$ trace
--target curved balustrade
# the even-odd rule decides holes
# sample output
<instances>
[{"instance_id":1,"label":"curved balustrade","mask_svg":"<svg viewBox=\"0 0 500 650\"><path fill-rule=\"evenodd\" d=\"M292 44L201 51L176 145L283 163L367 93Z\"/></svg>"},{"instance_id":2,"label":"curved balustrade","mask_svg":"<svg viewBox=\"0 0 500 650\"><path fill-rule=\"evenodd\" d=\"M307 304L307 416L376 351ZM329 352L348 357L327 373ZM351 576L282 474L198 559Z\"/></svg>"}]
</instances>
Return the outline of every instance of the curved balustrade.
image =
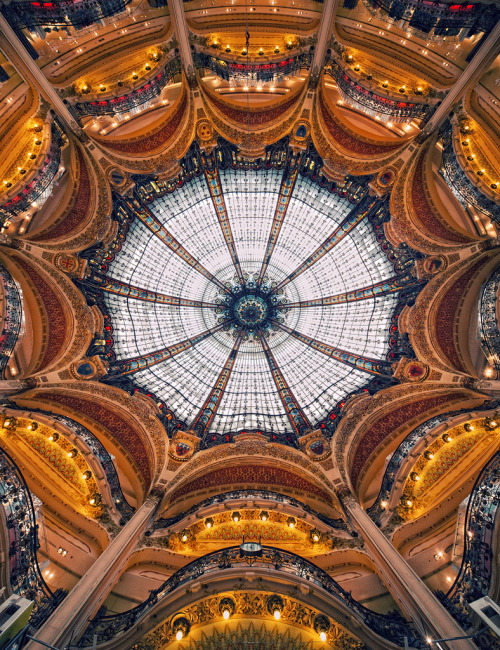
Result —
<instances>
[{"instance_id":1,"label":"curved balustrade","mask_svg":"<svg viewBox=\"0 0 500 650\"><path fill-rule=\"evenodd\" d=\"M494 366L497 370L500 370L500 333L497 315L497 297L500 284L500 268L498 268L487 281L483 286L480 300L479 317L479 323L480 341L482 349L490 364Z\"/></svg>"},{"instance_id":2,"label":"curved balustrade","mask_svg":"<svg viewBox=\"0 0 500 650\"><path fill-rule=\"evenodd\" d=\"M401 646L406 635L410 646L421 648L425 647L425 642L420 640L410 625L398 613L383 615L367 609L358 602L324 571L312 563L292 553L270 547L263 547L262 557L241 557L240 547L233 547L220 551L216 551L193 561L172 575L162 586L152 591L148 599L138 606L121 614L110 616L99 616L94 619L80 641L79 648L91 643L93 635L97 635L99 642L105 642L127 631L142 619L156 604L180 587L198 579L202 576L206 577L216 574L219 578L222 571L241 567L242 572L250 566L277 573L277 578L281 575L286 574L302 578L319 589L323 590L348 607L352 616L370 628L373 632L386 639Z\"/></svg>"},{"instance_id":3,"label":"curved balustrade","mask_svg":"<svg viewBox=\"0 0 500 650\"><path fill-rule=\"evenodd\" d=\"M129 93L119 97L94 101L76 103L70 106L70 109L77 118L88 116L97 116L109 114L119 114L128 112L152 100L160 95L163 89L175 75L181 72L181 66L179 57L175 57L168 61L162 71L156 75L153 79L139 88L135 89Z\"/></svg>"},{"instance_id":4,"label":"curved balustrade","mask_svg":"<svg viewBox=\"0 0 500 650\"><path fill-rule=\"evenodd\" d=\"M462 4L442 3L435 1L419 0L364 0L366 7L377 13L377 16L392 24L397 24L404 29L408 29L429 37L431 31L435 37L448 37L457 35L463 30L467 30L463 37L470 36L482 32L489 32L499 19L499 14L494 6L466 3Z\"/></svg>"},{"instance_id":5,"label":"curved balustrade","mask_svg":"<svg viewBox=\"0 0 500 650\"><path fill-rule=\"evenodd\" d=\"M384 97L364 88L348 75L344 69L332 58L328 58L325 64L324 71L336 81L338 89L342 97L356 109L372 116L377 116L386 121L391 120L398 122L409 122L415 119L429 118L435 108L429 104L395 100Z\"/></svg>"},{"instance_id":6,"label":"curved balustrade","mask_svg":"<svg viewBox=\"0 0 500 650\"><path fill-rule=\"evenodd\" d=\"M66 27L71 26L79 28L86 27L103 19L123 12L131 0L63 0L48 2L28 2L16 0L2 7L2 12L11 25L15 28L21 29L26 28L30 29L38 26L51 27Z\"/></svg>"},{"instance_id":7,"label":"curved balustrade","mask_svg":"<svg viewBox=\"0 0 500 650\"><path fill-rule=\"evenodd\" d=\"M29 209L34 201L35 201L44 193L54 180L61 162L61 148L63 144L61 127L54 121L51 126L51 145L45 156L44 162L36 175L33 179L19 194L0 206L0 215L2 212L7 216L12 216L17 215Z\"/></svg>"},{"instance_id":8,"label":"curved balustrade","mask_svg":"<svg viewBox=\"0 0 500 650\"><path fill-rule=\"evenodd\" d=\"M100 441L84 426L70 418L59 414L56 416L52 413L41 409L31 408L29 413L40 413L64 425L73 433L77 435L92 452L93 456L99 461L105 474L108 485L116 508L123 520L129 520L135 511L127 502L122 491L118 476L112 458ZM11 409L15 412L18 405L4 400L0 407Z\"/></svg>"},{"instance_id":9,"label":"curved balustrade","mask_svg":"<svg viewBox=\"0 0 500 650\"><path fill-rule=\"evenodd\" d=\"M235 79L242 79L249 83L252 81L267 82L281 80L284 76L292 75L298 72L303 68L308 68L312 60L312 55L308 53L304 53L276 62L258 64L252 63L247 64L226 61L203 52L198 52L193 55L194 62L197 68L209 68L213 74L224 80L229 81Z\"/></svg>"},{"instance_id":10,"label":"curved balustrade","mask_svg":"<svg viewBox=\"0 0 500 650\"><path fill-rule=\"evenodd\" d=\"M463 607L464 603L468 603L487 595L491 583L493 559L493 543L495 527L498 523L498 514L500 507L500 452L498 452L483 469L476 481L470 496L466 512L464 542L464 551L460 570L454 583L443 600L444 604L448 603L450 612L462 623L467 622L469 612Z\"/></svg>"},{"instance_id":11,"label":"curved balustrade","mask_svg":"<svg viewBox=\"0 0 500 650\"><path fill-rule=\"evenodd\" d=\"M302 509L305 512L315 517L332 528L340 530L347 530L346 522L342 519L333 519L314 510L309 506L293 498L283 494L264 490L236 490L212 496L194 505L187 510L171 517L167 518L161 518L155 521L153 528L155 530L169 528L188 516L212 505L220 503L224 503L230 500L264 500L276 503L289 505L293 507Z\"/></svg>"},{"instance_id":12,"label":"curved balustrade","mask_svg":"<svg viewBox=\"0 0 500 650\"><path fill-rule=\"evenodd\" d=\"M379 525L382 515L386 512L385 508L381 505L383 501L388 501L395 482L398 470L404 461L412 451L415 445L429 433L433 429L452 418L472 411L469 409L463 409L436 416L419 425L403 440L393 454L387 466L383 476L380 491L374 503L367 511L371 518ZM474 412L488 411L496 409L500 407L500 398L489 402L479 407L474 407Z\"/></svg>"},{"instance_id":13,"label":"curved balustrade","mask_svg":"<svg viewBox=\"0 0 500 650\"><path fill-rule=\"evenodd\" d=\"M17 343L21 329L22 319L22 301L19 289L16 283L12 277L4 267L0 265L0 280L2 284L2 297L3 301L2 310L2 330L0 334L0 376L2 376L5 369Z\"/></svg>"},{"instance_id":14,"label":"curved balustrade","mask_svg":"<svg viewBox=\"0 0 500 650\"><path fill-rule=\"evenodd\" d=\"M13 592L35 602L30 621L31 626L38 627L44 622L64 597L65 592L58 589L54 594L43 579L37 560L38 538L38 527L32 500L28 487L18 467L12 459L4 450L0 449L0 504L4 514L8 538L10 545L6 556L9 567L10 581Z\"/></svg>"},{"instance_id":15,"label":"curved balustrade","mask_svg":"<svg viewBox=\"0 0 500 650\"><path fill-rule=\"evenodd\" d=\"M440 135L443 146L442 156L443 160L443 166L440 171L451 191L465 209L469 206L473 206L478 210L486 214L497 223L500 224L500 207L493 201L485 196L470 180L458 162L453 145L452 128L451 123L447 122L441 130Z\"/></svg>"}]
</instances>

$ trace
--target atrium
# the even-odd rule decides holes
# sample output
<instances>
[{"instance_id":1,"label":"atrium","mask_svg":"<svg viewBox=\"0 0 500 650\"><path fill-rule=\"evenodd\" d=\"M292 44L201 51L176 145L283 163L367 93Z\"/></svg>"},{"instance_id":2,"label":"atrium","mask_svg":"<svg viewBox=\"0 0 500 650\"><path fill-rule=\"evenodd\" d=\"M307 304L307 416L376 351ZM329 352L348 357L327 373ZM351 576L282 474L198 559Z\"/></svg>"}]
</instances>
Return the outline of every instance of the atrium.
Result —
<instances>
[{"instance_id":1,"label":"atrium","mask_svg":"<svg viewBox=\"0 0 500 650\"><path fill-rule=\"evenodd\" d=\"M0 0L0 371L0 648L132 650L392 650L407 648L465 650L500 648L500 7L496 1L357 0Z\"/></svg>"}]
</instances>

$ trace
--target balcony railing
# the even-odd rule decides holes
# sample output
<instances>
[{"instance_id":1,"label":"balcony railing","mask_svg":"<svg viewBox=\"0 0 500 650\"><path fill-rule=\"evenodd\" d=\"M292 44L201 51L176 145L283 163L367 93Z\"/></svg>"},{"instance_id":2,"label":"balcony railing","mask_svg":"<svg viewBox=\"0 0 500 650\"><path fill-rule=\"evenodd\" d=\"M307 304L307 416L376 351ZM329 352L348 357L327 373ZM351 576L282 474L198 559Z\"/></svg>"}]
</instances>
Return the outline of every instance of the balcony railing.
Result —
<instances>
[{"instance_id":1,"label":"balcony railing","mask_svg":"<svg viewBox=\"0 0 500 650\"><path fill-rule=\"evenodd\" d=\"M408 638L409 645L418 648L424 648L426 643L418 638L418 633L397 613L382 615L369 610L359 603L322 569L295 554L271 547L263 547L262 557L241 557L240 547L231 547L196 559L172 575L162 586L152 591L148 599L138 606L121 614L110 616L99 616L94 619L80 641L79 648L90 644L94 635L98 636L99 642L104 642L124 633L136 624L160 601L176 590L202 577L207 578L211 575L219 577L222 571L236 568L242 575L251 565L252 570L260 568L270 572L276 572L277 579L286 574L304 579L311 585L325 592L348 607L350 614L359 624L364 623L376 634L402 647L404 636Z\"/></svg>"},{"instance_id":2,"label":"balcony railing","mask_svg":"<svg viewBox=\"0 0 500 650\"><path fill-rule=\"evenodd\" d=\"M356 109L372 116L376 116L385 121L409 122L415 119L423 119L429 117L435 109L429 104L396 100L378 95L372 91L364 88L348 75L346 71L333 58L328 58L325 64L324 71L336 81L339 92L344 100L350 104Z\"/></svg>"},{"instance_id":3,"label":"balcony railing","mask_svg":"<svg viewBox=\"0 0 500 650\"><path fill-rule=\"evenodd\" d=\"M41 197L54 180L61 162L61 149L63 142L61 129L57 123L53 122L51 128L51 144L49 149L45 156L44 162L36 175L33 179L19 194L0 206L0 213L6 217L18 215L29 209L34 201Z\"/></svg>"},{"instance_id":4,"label":"balcony railing","mask_svg":"<svg viewBox=\"0 0 500 650\"><path fill-rule=\"evenodd\" d=\"M224 60L203 52L198 52L194 54L194 63L197 68L207 68L218 77L227 81L242 79L248 82L275 82L280 81L283 77L297 73L303 68L309 68L312 59L312 55L308 53L304 53L276 62L258 64L254 63L237 63Z\"/></svg>"},{"instance_id":5,"label":"balcony railing","mask_svg":"<svg viewBox=\"0 0 500 650\"><path fill-rule=\"evenodd\" d=\"M498 224L500 224L500 206L483 194L470 180L459 163L456 156L453 144L452 127L450 122L447 122L441 130L440 135L443 146L442 157L443 161L443 165L440 171L451 191L464 208L471 206L486 214Z\"/></svg>"},{"instance_id":6,"label":"balcony railing","mask_svg":"<svg viewBox=\"0 0 500 650\"><path fill-rule=\"evenodd\" d=\"M13 592L35 602L30 621L31 626L38 627L47 619L64 597L65 593L63 590L52 591L44 581L37 561L37 551L39 547L38 534L38 526L30 492L26 483L19 469L13 460L4 450L0 449L0 503L4 514L9 546L7 560L9 567L10 583Z\"/></svg>"},{"instance_id":7,"label":"balcony railing","mask_svg":"<svg viewBox=\"0 0 500 650\"><path fill-rule=\"evenodd\" d=\"M5 369L18 341L22 323L22 300L19 288L12 277L4 267L0 265L0 280L2 284L2 293L4 309L3 316L2 328L0 336L0 378L5 370Z\"/></svg>"},{"instance_id":8,"label":"balcony railing","mask_svg":"<svg viewBox=\"0 0 500 650\"><path fill-rule=\"evenodd\" d=\"M463 409L433 417L415 428L400 444L393 454L387 466L383 476L380 490L376 500L373 504L367 511L370 516L375 522L380 523L382 515L387 511L381 505L383 501L388 501L396 479L399 468L411 452L419 441L426 437L428 433L444 422L448 421L451 418L470 412L470 409ZM490 401L483 405L474 409L474 411L488 411L496 409L500 407L500 399Z\"/></svg>"},{"instance_id":9,"label":"balcony railing","mask_svg":"<svg viewBox=\"0 0 500 650\"><path fill-rule=\"evenodd\" d=\"M347 530L347 525L343 519L333 519L314 510L309 506L295 499L284 494L261 490L240 490L227 492L210 497L201 502L194 505L187 510L171 517L157 519L153 525L154 530L163 529L167 529L174 525L191 514L215 504L224 503L230 500L262 500L289 505L295 508L298 508L315 517L330 527L339 530Z\"/></svg>"},{"instance_id":10,"label":"balcony railing","mask_svg":"<svg viewBox=\"0 0 500 650\"><path fill-rule=\"evenodd\" d=\"M97 116L109 114L122 114L133 110L138 107L143 105L159 96L164 88L171 80L175 75L181 72L180 58L176 57L167 62L162 71L155 76L152 80L140 87L122 96L114 98L95 101L83 102L79 102L70 106L70 109L77 118L88 116Z\"/></svg>"},{"instance_id":11,"label":"balcony railing","mask_svg":"<svg viewBox=\"0 0 500 650\"><path fill-rule=\"evenodd\" d=\"M48 2L41 1L37 2L16 0L2 7L2 12L11 25L16 28L53 27L66 27L71 26L79 28L86 27L103 19L123 12L131 0L59 0Z\"/></svg>"},{"instance_id":12,"label":"balcony railing","mask_svg":"<svg viewBox=\"0 0 500 650\"><path fill-rule=\"evenodd\" d=\"M68 417L58 414L56 417L57 421L69 429L72 433L77 435L92 452L93 456L99 461L105 474L108 485L116 508L124 521L128 521L135 511L126 500L121 488L118 476L112 458L100 441L83 425ZM40 413L48 416L54 419L54 414L44 410L35 408L31 408L30 413ZM7 402L2 402L0 406L9 409L15 410L17 406L13 403Z\"/></svg>"},{"instance_id":13,"label":"balcony railing","mask_svg":"<svg viewBox=\"0 0 500 650\"><path fill-rule=\"evenodd\" d=\"M477 479L470 495L466 512L463 557L459 573L454 583L442 601L456 618L463 624L470 623L470 612L464 607L464 603L468 603L487 595L491 585L492 571L494 563L493 549L495 534L495 528L498 524L498 513L500 509L500 452L497 452L485 467ZM480 644L480 647L493 647L496 641L492 641L489 645Z\"/></svg>"},{"instance_id":14,"label":"balcony railing","mask_svg":"<svg viewBox=\"0 0 500 650\"><path fill-rule=\"evenodd\" d=\"M396 24L407 30L425 38L430 36L441 37L450 37L458 35L461 30L468 30L463 36L470 36L482 32L489 32L494 25L498 22L499 16L498 10L493 5L466 3L462 4L442 3L435 1L419 0L364 0L365 6L379 17L391 24Z\"/></svg>"},{"instance_id":15,"label":"balcony railing","mask_svg":"<svg viewBox=\"0 0 500 650\"><path fill-rule=\"evenodd\" d=\"M500 335L499 326L497 314L498 291L500 284L500 268L498 268L487 281L484 285L481 293L479 315L478 313L479 323L480 341L482 349L490 364L496 368L497 372L500 371Z\"/></svg>"}]
</instances>

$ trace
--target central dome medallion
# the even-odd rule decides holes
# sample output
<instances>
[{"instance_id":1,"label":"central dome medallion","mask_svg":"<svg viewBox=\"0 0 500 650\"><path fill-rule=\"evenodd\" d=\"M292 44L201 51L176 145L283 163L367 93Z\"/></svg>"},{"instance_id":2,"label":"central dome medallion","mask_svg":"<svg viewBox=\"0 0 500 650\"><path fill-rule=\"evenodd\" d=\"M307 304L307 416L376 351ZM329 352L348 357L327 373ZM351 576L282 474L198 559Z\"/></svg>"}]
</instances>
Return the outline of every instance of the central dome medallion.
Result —
<instances>
[{"instance_id":1,"label":"central dome medallion","mask_svg":"<svg viewBox=\"0 0 500 650\"><path fill-rule=\"evenodd\" d=\"M254 295L246 295L238 299L234 307L234 316L238 323L245 327L253 328L264 324L268 314L268 306L266 302L262 297Z\"/></svg>"},{"instance_id":2,"label":"central dome medallion","mask_svg":"<svg viewBox=\"0 0 500 650\"><path fill-rule=\"evenodd\" d=\"M114 358L110 362L109 378L127 377L169 411L169 426L193 430L206 440L223 435L226 440L240 430L258 431L292 442L314 427L330 428L347 396L392 377L391 364L396 357L389 347L399 345L395 314L400 289L414 281L389 247L382 251L380 240L387 204L368 195L367 186L356 181L324 187L309 176L309 166L298 171L285 167L240 168L236 162L220 168L213 162L176 186L162 181L141 180L134 196L120 199L119 208L126 216L117 252L100 282L112 332Z\"/></svg>"}]
</instances>

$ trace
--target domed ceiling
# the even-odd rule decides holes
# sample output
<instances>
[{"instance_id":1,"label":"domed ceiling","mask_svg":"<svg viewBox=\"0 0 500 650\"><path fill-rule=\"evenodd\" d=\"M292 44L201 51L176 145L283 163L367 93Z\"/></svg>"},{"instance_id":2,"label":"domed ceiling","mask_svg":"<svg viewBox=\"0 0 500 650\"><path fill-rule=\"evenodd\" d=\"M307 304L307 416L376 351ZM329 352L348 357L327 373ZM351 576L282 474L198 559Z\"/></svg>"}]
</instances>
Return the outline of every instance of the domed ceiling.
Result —
<instances>
[{"instance_id":1,"label":"domed ceiling","mask_svg":"<svg viewBox=\"0 0 500 650\"><path fill-rule=\"evenodd\" d=\"M164 402L183 426L204 435L209 432L223 435L240 430L260 430L293 438L319 425L345 397L365 387L374 376L390 377L389 332L402 284L393 264L382 249L369 218L381 204L363 189L360 200L327 190L305 175L270 168L257 170L241 169L208 170L164 196L126 199L126 208L134 217L121 248L107 270L103 296L113 329L115 359L111 373L131 376L135 385Z\"/></svg>"}]
</instances>

